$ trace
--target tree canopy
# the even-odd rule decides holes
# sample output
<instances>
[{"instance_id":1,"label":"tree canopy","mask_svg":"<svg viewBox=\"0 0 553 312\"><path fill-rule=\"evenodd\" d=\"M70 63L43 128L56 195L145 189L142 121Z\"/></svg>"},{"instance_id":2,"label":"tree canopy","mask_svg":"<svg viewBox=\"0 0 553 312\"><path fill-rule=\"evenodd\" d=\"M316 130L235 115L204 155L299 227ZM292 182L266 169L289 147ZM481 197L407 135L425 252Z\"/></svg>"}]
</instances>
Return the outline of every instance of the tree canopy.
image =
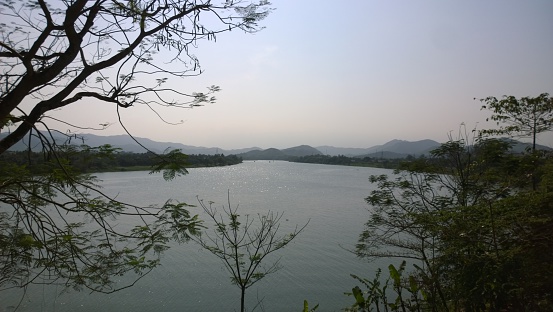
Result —
<instances>
[{"instance_id":1,"label":"tree canopy","mask_svg":"<svg viewBox=\"0 0 553 312\"><path fill-rule=\"evenodd\" d=\"M144 104L154 110L161 107L190 108L215 101L213 94L220 89L216 86L208 87L206 92L187 92L166 87L166 81L201 74L200 62L191 51L201 40L214 40L222 33L234 30L253 32L262 29L258 24L270 11L270 2L161 0L115 0L29 1L0 0L2 19L0 29L0 129L8 134L0 140L0 156L29 132L29 148L34 144L42 145L42 158L39 169L31 156L24 165L0 160L0 289L25 286L35 283L57 283L78 289L87 289L108 293L129 285L115 285L113 278L133 271L139 278L159 264L159 254L167 248L169 239L185 241L198 231L202 223L189 212L186 204L168 200L160 205L135 205L121 202L103 193L94 176L76 170L73 156L78 148L71 144L60 144L49 135L51 121L63 122L69 127L79 127L49 116L49 112L71 105L95 105L99 101L116 107L117 111ZM167 180L186 173L186 157L179 151L170 151L159 157L154 171L163 171ZM91 147L95 158L111 157L115 151L107 147ZM112 220L119 217L127 218L135 224L129 228L118 227ZM168 54L171 62L164 62Z\"/></svg>"},{"instance_id":2,"label":"tree canopy","mask_svg":"<svg viewBox=\"0 0 553 312\"><path fill-rule=\"evenodd\" d=\"M548 93L543 93L536 97L525 97L517 98L513 96L504 96L501 100L494 97L488 97L480 100L483 104L482 109L491 110L492 116L488 118L496 122L499 128L495 129L487 129L480 132L484 135L514 135L524 137L531 137L533 140L532 150L536 150L536 138L538 134L552 129L553 125L553 100Z\"/></svg>"},{"instance_id":3,"label":"tree canopy","mask_svg":"<svg viewBox=\"0 0 553 312\"><path fill-rule=\"evenodd\" d=\"M552 160L550 152L511 154L509 141L479 137L472 139L466 134L458 139L452 139L431 152L432 157L410 161L392 175L371 176L369 181L377 186L365 200L371 206L370 215L356 247L358 256L368 259L387 257L407 259L413 266L407 281L401 281L397 271L389 270L398 297L391 310L416 311L427 309L434 311L500 311L513 310L551 311L551 290L553 271L553 237L550 229L553 225ZM367 299L355 289L356 306L365 308L385 302L387 283L358 279L368 287ZM411 299L402 298L401 286L412 294Z\"/></svg>"},{"instance_id":4,"label":"tree canopy","mask_svg":"<svg viewBox=\"0 0 553 312\"><path fill-rule=\"evenodd\" d=\"M268 257L275 252L285 247L290 243L304 230L308 223L300 227L296 226L294 230L287 234L279 235L280 223L283 213L276 213L269 211L265 213L258 213L257 216L246 215L242 216L238 214L238 205L233 208L230 203L230 191L228 197L228 206L221 208L222 212L218 212L212 202L205 204L203 200L198 199L201 206L214 226L213 234L206 233L196 236L195 240L204 248L220 259L231 276L231 282L241 289L240 312L246 311L245 302L246 290L268 275L274 273L280 269L279 259L270 262ZM266 266L266 262L271 263Z\"/></svg>"}]
</instances>

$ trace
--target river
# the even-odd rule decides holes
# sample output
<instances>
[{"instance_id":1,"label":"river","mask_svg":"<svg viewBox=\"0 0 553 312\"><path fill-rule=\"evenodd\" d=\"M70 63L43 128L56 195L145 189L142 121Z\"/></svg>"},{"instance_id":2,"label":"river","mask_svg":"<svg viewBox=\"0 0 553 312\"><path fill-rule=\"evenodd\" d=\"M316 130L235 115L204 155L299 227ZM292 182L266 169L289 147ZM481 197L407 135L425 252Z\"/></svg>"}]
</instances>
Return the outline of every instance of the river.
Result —
<instances>
[{"instance_id":1,"label":"river","mask_svg":"<svg viewBox=\"0 0 553 312\"><path fill-rule=\"evenodd\" d=\"M258 302L257 311L301 311L304 300L308 300L311 307L320 304L318 311L338 311L352 304L354 299L343 294L358 284L349 274L354 274L371 279L378 267L384 268L391 262L385 260L369 263L351 253L369 215L369 206L363 201L373 188L368 179L371 174L392 174L391 170L383 169L295 163L280 161L249 161L235 166L191 169L188 175L169 182L163 180L160 174L151 175L146 172L122 172L97 174L105 191L120 200L138 204L161 204L170 198L192 204L197 204L196 196L207 201L214 201L216 206L227 205L227 191L233 206L238 205L240 215L269 211L284 212L281 229L282 234L308 222L308 226L291 244L276 253L283 269L268 276L247 290L247 308L251 311ZM163 254L162 265L130 288L111 294L91 294L87 292L63 291L62 286L32 286L24 295L19 291L0 292L0 311L11 311L23 295L19 311L211 311L235 311L239 309L240 293L238 287L231 284L229 275L218 258L193 243L175 246ZM201 214L200 208L190 208L194 213Z\"/></svg>"}]
</instances>

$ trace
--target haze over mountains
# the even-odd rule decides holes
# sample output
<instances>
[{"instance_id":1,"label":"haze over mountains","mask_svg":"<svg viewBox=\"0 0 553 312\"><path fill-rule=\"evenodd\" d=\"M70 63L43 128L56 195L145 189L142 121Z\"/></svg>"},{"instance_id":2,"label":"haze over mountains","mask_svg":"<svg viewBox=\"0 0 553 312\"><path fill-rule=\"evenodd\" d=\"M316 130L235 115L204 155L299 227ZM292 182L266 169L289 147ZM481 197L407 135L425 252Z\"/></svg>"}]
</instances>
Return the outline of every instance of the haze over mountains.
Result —
<instances>
[{"instance_id":1,"label":"haze over mountains","mask_svg":"<svg viewBox=\"0 0 553 312\"><path fill-rule=\"evenodd\" d=\"M407 141L395 139L384 144L375 146L368 148L340 148L329 146L321 146L316 148L325 154L333 156L339 155L350 156L376 157L389 158L401 158L409 155L418 156L424 154L428 154L429 151L439 146L440 143L429 139L414 141ZM382 157L382 155L387 155L387 157Z\"/></svg>"},{"instance_id":2,"label":"haze over mountains","mask_svg":"<svg viewBox=\"0 0 553 312\"><path fill-rule=\"evenodd\" d=\"M53 132L53 136L58 144L62 144L68 140L73 144L79 145L84 144L91 146L97 146L108 144L121 149L126 152L144 153L145 149L139 145L137 141L145 147L157 153L161 153L167 149L181 149L184 154L202 154L211 155L216 154L237 155L246 160L264 160L283 160L293 157L322 154L333 156L343 155L350 157L395 158L403 158L409 155L415 156L428 155L431 150L441 146L439 142L427 139L418 141L393 140L384 144L366 148L350 148L327 146L312 147L307 145L302 145L285 149L278 149L274 148L264 149L257 147L227 150L215 147L200 147L171 142L158 142L145 138L135 137L136 141L127 135L100 136L92 134L80 134L67 137L59 133ZM11 150L26 150L29 141L27 137L13 146ZM518 152L523 151L528 144L514 141L513 151ZM41 148L37 138L33 138L31 145L34 150ZM8 134L0 133L0 139ZM551 150L550 148L542 146L541 148Z\"/></svg>"},{"instance_id":3,"label":"haze over mountains","mask_svg":"<svg viewBox=\"0 0 553 312\"><path fill-rule=\"evenodd\" d=\"M147 138L135 137L136 141L128 135L99 136L92 134L78 134L69 138L71 144L79 145L84 144L91 146L97 146L108 144L121 149L126 152L142 153L146 151L138 143L155 152L160 153L167 149L180 149L187 154L205 154L209 155L218 154L242 154L244 159L252 159L255 157L262 157L256 159L269 159L269 155L306 156L304 155L323 154L334 156L340 155L351 156L368 156L380 154L384 152L388 155L394 155L402 157L409 155L420 155L426 153L431 149L440 145L440 143L430 140L424 140L413 142L398 140L393 140L385 144L366 148L348 148L328 146L312 147L307 145L303 145L280 150L275 148L263 149L257 147L253 147L227 150L216 147L202 147L186 145L180 143L170 142L158 142ZM25 139L15 145L11 150L27 150L28 135ZM61 134L53 132L53 136L58 144L64 143L68 138ZM38 139L33 139L32 148L39 148ZM4 133L0 133L0 138L7 135Z\"/></svg>"}]
</instances>

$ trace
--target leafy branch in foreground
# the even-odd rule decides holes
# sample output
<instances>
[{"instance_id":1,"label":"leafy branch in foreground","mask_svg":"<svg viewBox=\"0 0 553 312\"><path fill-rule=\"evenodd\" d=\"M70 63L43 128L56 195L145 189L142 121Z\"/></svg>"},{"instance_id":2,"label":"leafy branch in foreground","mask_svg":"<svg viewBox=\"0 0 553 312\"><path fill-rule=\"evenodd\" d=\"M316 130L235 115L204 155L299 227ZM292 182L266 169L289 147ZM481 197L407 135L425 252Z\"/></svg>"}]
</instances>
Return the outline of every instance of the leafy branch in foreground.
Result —
<instances>
[{"instance_id":1,"label":"leafy branch in foreground","mask_svg":"<svg viewBox=\"0 0 553 312\"><path fill-rule=\"evenodd\" d=\"M355 303L350 307L345 309L345 311L357 312L378 311L400 311L404 312L409 311L415 311L419 312L428 310L428 306L426 301L428 297L424 290L419 287L419 283L414 275L408 275L407 279L403 276L406 266L406 261L402 261L398 269L392 264L388 265L389 277L384 281L381 280L381 270L378 269L373 280L362 278L355 275L350 275L364 286L367 290L363 290L358 286L353 287L351 293L347 292L346 295L354 297ZM396 298L391 297L394 292ZM391 285L392 291L389 291Z\"/></svg>"},{"instance_id":2,"label":"leafy branch in foreground","mask_svg":"<svg viewBox=\"0 0 553 312\"><path fill-rule=\"evenodd\" d=\"M275 213L270 211L264 214L258 214L254 216L249 215L239 216L238 211L238 206L232 208L229 194L227 207L222 207L221 214L213 206L213 201L206 205L203 200L199 200L200 205L214 224L215 228L212 235L205 232L195 239L202 247L221 259L225 267L231 275L231 281L241 289L240 311L245 311L245 294L247 289L266 276L277 271L281 268L278 259L265 266L264 262L269 255L285 247L303 231L308 223L301 227L297 227L290 233L280 236L278 234L283 213Z\"/></svg>"},{"instance_id":3,"label":"leafy branch in foreground","mask_svg":"<svg viewBox=\"0 0 553 312\"><path fill-rule=\"evenodd\" d=\"M121 202L103 193L94 176L86 174L71 174L63 158L55 158L41 167L41 174L33 174L27 166L0 162L1 203L0 220L0 265L1 271L0 290L15 287L24 287L33 283L60 283L69 287L108 293L129 285L118 285L111 279L132 271L141 276L159 264L159 254L168 248L169 239L187 240L196 233L201 223L196 216L190 215L187 204L168 201L160 207L150 206L142 207ZM134 226L127 228L116 225L115 217L134 222Z\"/></svg>"},{"instance_id":4,"label":"leafy branch in foreground","mask_svg":"<svg viewBox=\"0 0 553 312\"><path fill-rule=\"evenodd\" d=\"M200 75L200 65L192 50L201 40L215 40L217 36L234 29L250 33L263 29L257 23L270 13L270 2L161 0L144 1L88 0L57 1L39 0L0 0L0 9L4 23L0 23L0 129L5 135L0 140L0 155L4 155L17 143L26 138L29 153L37 144L41 149L43 161L35 163L30 155L24 165L0 160L0 290L40 283L58 283L72 288L103 292L112 292L129 285L116 285L117 277L134 271L140 277L159 264L159 254L167 248L169 239L187 240L201 226L196 216L191 215L186 204L168 201L160 206L141 204L123 203L105 193L95 178L76 167L70 155L76 148L68 144L59 144L54 137L52 124L79 130L92 128L56 118L56 111L69 106L104 106L116 109L120 125L127 131L121 119L121 111L140 106L150 109L164 122L157 108L187 109L216 101L212 95L220 90L217 86L208 87L206 92L185 92L168 86L170 80ZM157 157L161 164L153 169L162 171L165 178L170 179L186 173L184 166L185 157L179 150ZM92 154L112 152L105 150L88 150ZM102 129L109 124L101 123Z\"/></svg>"}]
</instances>

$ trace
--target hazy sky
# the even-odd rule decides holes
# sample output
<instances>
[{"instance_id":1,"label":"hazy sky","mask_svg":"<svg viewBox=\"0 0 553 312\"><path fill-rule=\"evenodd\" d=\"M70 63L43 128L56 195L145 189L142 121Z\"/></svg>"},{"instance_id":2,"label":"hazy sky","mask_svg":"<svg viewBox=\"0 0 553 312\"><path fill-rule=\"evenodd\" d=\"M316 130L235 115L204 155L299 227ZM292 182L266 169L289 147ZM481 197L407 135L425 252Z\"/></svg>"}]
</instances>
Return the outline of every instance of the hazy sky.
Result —
<instances>
[{"instance_id":1,"label":"hazy sky","mask_svg":"<svg viewBox=\"0 0 553 312\"><path fill-rule=\"evenodd\" d=\"M275 11L262 23L267 29L252 35L236 31L218 36L217 42L200 42L195 54L206 72L200 76L170 82L184 91L204 91L206 86L217 85L221 87L217 103L190 110L158 110L162 117L171 122L185 121L176 127L164 124L150 110L135 108L123 111L123 121L135 136L206 147L237 148L257 146L283 148L304 144L313 146L366 147L384 143L392 139L417 140L430 138L444 143L451 132L455 137L462 122L469 128L486 128L485 118L489 115L474 98L508 95L520 96L536 96L544 92L553 93L553 1L476 1L380 1L272 0ZM103 108L75 105L57 113L76 122L93 124L111 122L116 123L100 134L123 134L112 107ZM553 135L541 135L538 141L543 144L553 146ZM78 119L77 115L84 115L86 120Z\"/></svg>"}]
</instances>

